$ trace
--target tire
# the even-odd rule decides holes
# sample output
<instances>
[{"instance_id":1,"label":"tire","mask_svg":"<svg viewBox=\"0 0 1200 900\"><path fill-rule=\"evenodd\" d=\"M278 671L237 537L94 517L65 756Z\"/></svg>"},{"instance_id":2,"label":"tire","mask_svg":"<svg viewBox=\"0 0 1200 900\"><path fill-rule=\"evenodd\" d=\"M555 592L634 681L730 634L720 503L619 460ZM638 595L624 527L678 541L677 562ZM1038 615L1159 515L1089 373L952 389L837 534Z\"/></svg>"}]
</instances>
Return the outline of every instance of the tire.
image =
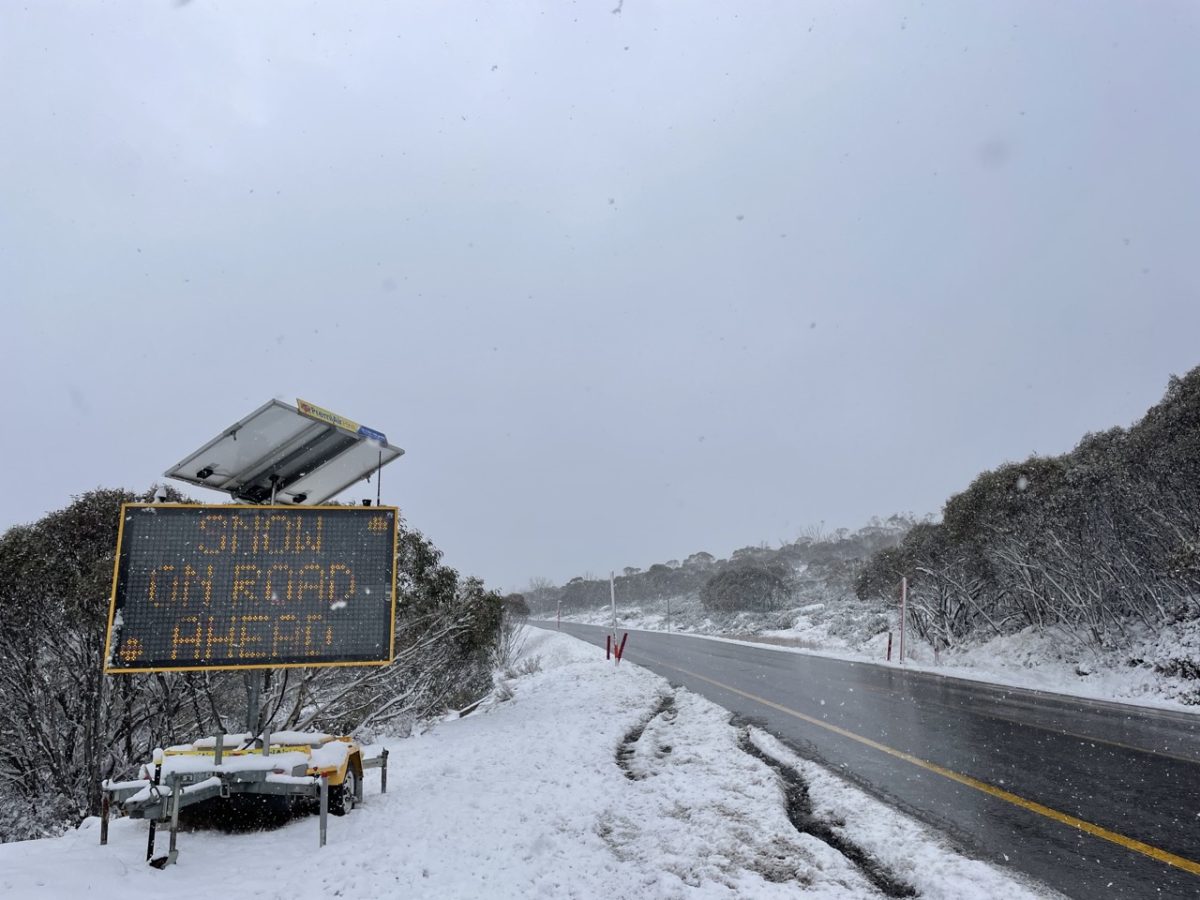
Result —
<instances>
[{"instance_id":1,"label":"tire","mask_svg":"<svg viewBox=\"0 0 1200 900\"><path fill-rule=\"evenodd\" d=\"M330 814L337 816L343 816L349 813L357 803L355 795L357 780L357 776L352 765L348 764L345 776L341 784L336 786L330 786L329 793L328 810Z\"/></svg>"}]
</instances>

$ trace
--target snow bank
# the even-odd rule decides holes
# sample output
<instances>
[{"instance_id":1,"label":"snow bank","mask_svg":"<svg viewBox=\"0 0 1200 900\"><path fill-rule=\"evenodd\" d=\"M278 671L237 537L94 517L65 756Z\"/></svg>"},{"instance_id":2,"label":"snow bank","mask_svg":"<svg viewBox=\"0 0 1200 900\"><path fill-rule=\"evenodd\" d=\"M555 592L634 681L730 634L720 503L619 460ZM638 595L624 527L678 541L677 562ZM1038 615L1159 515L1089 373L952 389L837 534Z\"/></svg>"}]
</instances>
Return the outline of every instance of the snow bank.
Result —
<instances>
[{"instance_id":1,"label":"snow bank","mask_svg":"<svg viewBox=\"0 0 1200 900\"><path fill-rule=\"evenodd\" d=\"M200 831L180 835L180 863L159 872L144 865L146 822L123 819L113 822L109 847L99 848L96 819L61 838L0 845L0 896L123 900L128 896L302 898L406 896L424 898L785 898L859 898L876 894L855 866L820 840L797 832L786 817L779 779L767 765L744 752L726 711L627 662L613 667L597 649L561 634L533 630L526 643L526 655L540 657L541 670L511 681L512 698L408 740L391 741L389 794L378 794L378 770L367 771L365 806L330 822L328 846L319 851L316 818L301 819L278 829L237 835ZM1045 897L987 864L962 859L927 830L859 793L821 768L789 758L813 782L813 796L834 808L852 832L927 897Z\"/></svg>"}]
</instances>

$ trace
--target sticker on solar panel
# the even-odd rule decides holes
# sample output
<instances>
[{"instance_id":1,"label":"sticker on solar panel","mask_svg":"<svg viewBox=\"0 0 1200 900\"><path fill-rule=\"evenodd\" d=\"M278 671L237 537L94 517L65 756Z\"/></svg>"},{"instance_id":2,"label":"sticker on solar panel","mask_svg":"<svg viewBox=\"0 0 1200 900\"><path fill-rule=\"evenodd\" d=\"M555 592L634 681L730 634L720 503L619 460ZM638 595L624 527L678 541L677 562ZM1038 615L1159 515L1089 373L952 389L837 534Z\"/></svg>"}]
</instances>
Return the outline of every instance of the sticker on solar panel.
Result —
<instances>
[{"instance_id":1,"label":"sticker on solar panel","mask_svg":"<svg viewBox=\"0 0 1200 900\"><path fill-rule=\"evenodd\" d=\"M392 508L208 506L126 504L123 510L105 668L107 672L388 663L392 657L396 512Z\"/></svg>"}]
</instances>

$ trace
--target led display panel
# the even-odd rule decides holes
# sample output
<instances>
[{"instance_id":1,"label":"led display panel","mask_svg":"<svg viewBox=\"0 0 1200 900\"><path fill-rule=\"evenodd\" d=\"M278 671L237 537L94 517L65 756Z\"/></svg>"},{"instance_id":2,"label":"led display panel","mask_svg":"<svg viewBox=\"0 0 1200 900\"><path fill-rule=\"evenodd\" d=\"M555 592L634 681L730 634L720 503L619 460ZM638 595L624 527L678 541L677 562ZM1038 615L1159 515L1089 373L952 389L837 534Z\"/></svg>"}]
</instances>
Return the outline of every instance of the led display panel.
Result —
<instances>
[{"instance_id":1,"label":"led display panel","mask_svg":"<svg viewBox=\"0 0 1200 900\"><path fill-rule=\"evenodd\" d=\"M382 665L393 659L397 510L389 507L337 507L153 504L127 504L122 509L104 670L112 674L172 670L239 669L286 666Z\"/></svg>"}]
</instances>

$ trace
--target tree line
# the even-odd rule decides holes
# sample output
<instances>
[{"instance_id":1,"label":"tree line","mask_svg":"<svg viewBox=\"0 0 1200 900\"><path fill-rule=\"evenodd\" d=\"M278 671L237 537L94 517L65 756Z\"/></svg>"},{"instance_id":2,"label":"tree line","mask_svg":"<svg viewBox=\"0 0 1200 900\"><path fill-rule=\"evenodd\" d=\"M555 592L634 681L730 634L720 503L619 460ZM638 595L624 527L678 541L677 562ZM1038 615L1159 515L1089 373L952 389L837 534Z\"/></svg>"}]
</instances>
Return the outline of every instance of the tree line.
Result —
<instances>
[{"instance_id":1,"label":"tree line","mask_svg":"<svg viewBox=\"0 0 1200 900\"><path fill-rule=\"evenodd\" d=\"M897 545L914 523L910 517L894 515L884 520L875 519L856 531L843 528L828 532L816 526L793 541L782 541L775 547L765 544L742 547L722 560L703 550L684 559L652 564L647 570L628 566L615 576L613 586L622 605L655 602L677 597L697 596L710 612L767 611L786 608L806 581L849 591L861 564L876 551ZM559 587L544 579L534 579L525 595L531 609L540 614L571 613L607 605L610 601L610 579L581 574Z\"/></svg>"},{"instance_id":2,"label":"tree line","mask_svg":"<svg viewBox=\"0 0 1200 900\"><path fill-rule=\"evenodd\" d=\"M1200 366L1183 377L1172 377L1162 400L1134 425L1086 435L1072 451L1058 456L1035 456L982 473L962 492L948 499L940 523L918 523L899 546L878 551L860 571L855 588L860 597L895 598L900 577L908 578L910 619L917 632L936 646L949 647L969 639L1014 633L1029 626L1058 628L1068 636L1098 648L1122 646L1138 624L1154 629L1200 617ZM1177 667L1196 669L1191 677L1200 677L1200 664L1179 658Z\"/></svg>"}]
</instances>

